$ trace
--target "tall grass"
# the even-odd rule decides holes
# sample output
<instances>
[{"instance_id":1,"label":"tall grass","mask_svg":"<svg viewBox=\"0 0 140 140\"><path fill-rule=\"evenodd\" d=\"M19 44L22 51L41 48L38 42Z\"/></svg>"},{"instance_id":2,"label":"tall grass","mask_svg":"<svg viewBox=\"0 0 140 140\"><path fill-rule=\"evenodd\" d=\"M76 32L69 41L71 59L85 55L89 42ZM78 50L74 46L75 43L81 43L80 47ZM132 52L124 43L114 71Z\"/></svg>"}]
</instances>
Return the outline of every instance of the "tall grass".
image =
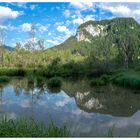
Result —
<instances>
[{"instance_id":1,"label":"tall grass","mask_svg":"<svg viewBox=\"0 0 140 140\"><path fill-rule=\"evenodd\" d=\"M36 120L30 119L21 118L16 120L11 120L13 119L7 120L6 118L2 118L0 121L0 137L38 137L42 138L49 137L67 137L72 136L67 128L67 127L60 128L55 125L53 121L52 120L48 127L43 124L44 123L38 123L34 121ZM109 128L104 137L118 137L120 136L115 136L115 128L114 126L110 128ZM137 132L136 130L136 135L133 136L135 137L139 137L140 131L140 129L139 128Z\"/></svg>"},{"instance_id":2,"label":"tall grass","mask_svg":"<svg viewBox=\"0 0 140 140\"><path fill-rule=\"evenodd\" d=\"M101 77L94 79L90 81L90 86L101 86L105 85L110 82L111 82L120 86L122 86L126 88L139 89L140 89L140 72L138 71L130 70L126 70L124 71L120 71L120 72L109 75L102 75Z\"/></svg>"},{"instance_id":3,"label":"tall grass","mask_svg":"<svg viewBox=\"0 0 140 140\"><path fill-rule=\"evenodd\" d=\"M124 87L128 87L134 89L140 89L140 73L138 72L124 72L117 74L114 76L113 76L111 80L112 80L112 82L116 84Z\"/></svg>"},{"instance_id":4,"label":"tall grass","mask_svg":"<svg viewBox=\"0 0 140 140\"><path fill-rule=\"evenodd\" d=\"M43 124L39 124L37 123L33 120L27 120L23 118L16 120L12 120L2 119L0 122L0 137L67 137L69 136L69 132L67 128L66 127L60 128L59 128L53 123L52 123L47 127Z\"/></svg>"},{"instance_id":5,"label":"tall grass","mask_svg":"<svg viewBox=\"0 0 140 140\"><path fill-rule=\"evenodd\" d=\"M110 128L109 127L106 137L114 137L114 129L115 127L114 126Z\"/></svg>"},{"instance_id":6,"label":"tall grass","mask_svg":"<svg viewBox=\"0 0 140 140\"><path fill-rule=\"evenodd\" d=\"M116 137L121 137L119 136L115 136L115 126L114 126L110 128L109 128L105 136L106 137L113 137L111 138ZM136 135L135 133L133 137L140 137L140 130L139 128L136 132Z\"/></svg>"}]
</instances>

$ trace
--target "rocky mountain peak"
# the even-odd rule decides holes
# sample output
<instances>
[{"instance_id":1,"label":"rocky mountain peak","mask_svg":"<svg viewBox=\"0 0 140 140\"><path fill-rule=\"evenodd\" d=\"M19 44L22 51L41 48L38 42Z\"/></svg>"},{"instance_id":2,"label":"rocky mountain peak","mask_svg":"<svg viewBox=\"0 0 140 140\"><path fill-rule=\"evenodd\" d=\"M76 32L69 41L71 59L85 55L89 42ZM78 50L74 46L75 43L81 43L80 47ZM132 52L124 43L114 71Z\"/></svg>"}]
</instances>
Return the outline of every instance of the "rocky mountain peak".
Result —
<instances>
[{"instance_id":1,"label":"rocky mountain peak","mask_svg":"<svg viewBox=\"0 0 140 140\"><path fill-rule=\"evenodd\" d=\"M88 42L92 42L90 41L96 37L106 36L104 35L106 35L109 29L118 31L117 27L121 25L122 26L126 26L127 29L129 28L127 27L128 25L130 29L134 29L137 24L137 22L132 18L115 18L111 20L94 21L88 21L79 26L77 30L75 38L76 38L77 42L85 41ZM127 25L125 25L126 23Z\"/></svg>"}]
</instances>

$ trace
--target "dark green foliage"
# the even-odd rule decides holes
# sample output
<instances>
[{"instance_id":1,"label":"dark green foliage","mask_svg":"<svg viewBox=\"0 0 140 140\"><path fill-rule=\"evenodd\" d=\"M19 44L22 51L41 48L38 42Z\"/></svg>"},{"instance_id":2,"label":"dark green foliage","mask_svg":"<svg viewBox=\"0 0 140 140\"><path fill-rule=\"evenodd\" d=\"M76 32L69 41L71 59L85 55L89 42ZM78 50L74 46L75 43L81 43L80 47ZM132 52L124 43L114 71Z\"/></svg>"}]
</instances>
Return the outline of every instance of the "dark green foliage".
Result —
<instances>
[{"instance_id":1,"label":"dark green foliage","mask_svg":"<svg viewBox=\"0 0 140 140\"><path fill-rule=\"evenodd\" d=\"M74 62L72 61L68 63L63 65L62 68L62 72L61 70L62 76L66 77L71 76L79 76L81 73L83 76L82 71L82 65Z\"/></svg>"},{"instance_id":2,"label":"dark green foliage","mask_svg":"<svg viewBox=\"0 0 140 140\"><path fill-rule=\"evenodd\" d=\"M24 69L12 69L8 71L10 72L6 75L13 76L25 76L26 73Z\"/></svg>"},{"instance_id":3,"label":"dark green foliage","mask_svg":"<svg viewBox=\"0 0 140 140\"><path fill-rule=\"evenodd\" d=\"M0 83L3 82L9 82L10 80L10 78L6 76L0 76Z\"/></svg>"},{"instance_id":4,"label":"dark green foliage","mask_svg":"<svg viewBox=\"0 0 140 140\"><path fill-rule=\"evenodd\" d=\"M0 71L0 75L14 76L25 76L26 72L24 69L20 68L21 69L15 68L1 68Z\"/></svg>"},{"instance_id":5,"label":"dark green foliage","mask_svg":"<svg viewBox=\"0 0 140 140\"><path fill-rule=\"evenodd\" d=\"M110 82L110 77L112 76L108 75L104 75L106 74L102 75L101 77L94 79L90 81L90 85L91 87L94 86L101 86L105 85Z\"/></svg>"},{"instance_id":6,"label":"dark green foliage","mask_svg":"<svg viewBox=\"0 0 140 140\"><path fill-rule=\"evenodd\" d=\"M44 73L45 76L47 77L60 76L61 70L60 58L55 58L57 59L53 59L52 61L47 67L46 71Z\"/></svg>"},{"instance_id":7,"label":"dark green foliage","mask_svg":"<svg viewBox=\"0 0 140 140\"><path fill-rule=\"evenodd\" d=\"M105 81L101 80L103 79L98 78L90 81L90 86L102 86L106 84Z\"/></svg>"},{"instance_id":8,"label":"dark green foliage","mask_svg":"<svg viewBox=\"0 0 140 140\"><path fill-rule=\"evenodd\" d=\"M140 73L138 72L131 71L129 72L125 71L127 72L124 72L117 74L116 75L112 77L111 81L114 83L124 87L127 87L135 89L140 89Z\"/></svg>"},{"instance_id":9,"label":"dark green foliage","mask_svg":"<svg viewBox=\"0 0 140 140\"><path fill-rule=\"evenodd\" d=\"M54 78L50 78L47 82L48 87L53 88L57 88L62 86L62 78L58 77L52 77Z\"/></svg>"},{"instance_id":10,"label":"dark green foliage","mask_svg":"<svg viewBox=\"0 0 140 140\"><path fill-rule=\"evenodd\" d=\"M36 78L37 86L43 86L44 82L44 78L42 77L38 77Z\"/></svg>"},{"instance_id":11,"label":"dark green foliage","mask_svg":"<svg viewBox=\"0 0 140 140\"><path fill-rule=\"evenodd\" d=\"M2 119L2 121L0 121L0 137L68 137L69 133L66 127L62 128L58 128L54 123L51 123L47 128L45 125L36 123L34 120L18 119L20 120L10 120Z\"/></svg>"},{"instance_id":12,"label":"dark green foliage","mask_svg":"<svg viewBox=\"0 0 140 140\"><path fill-rule=\"evenodd\" d=\"M104 82L110 82L111 75L107 75L105 74L100 77Z\"/></svg>"},{"instance_id":13,"label":"dark green foliage","mask_svg":"<svg viewBox=\"0 0 140 140\"><path fill-rule=\"evenodd\" d=\"M34 77L35 76L31 75L27 77L28 83L29 84L34 84Z\"/></svg>"}]
</instances>

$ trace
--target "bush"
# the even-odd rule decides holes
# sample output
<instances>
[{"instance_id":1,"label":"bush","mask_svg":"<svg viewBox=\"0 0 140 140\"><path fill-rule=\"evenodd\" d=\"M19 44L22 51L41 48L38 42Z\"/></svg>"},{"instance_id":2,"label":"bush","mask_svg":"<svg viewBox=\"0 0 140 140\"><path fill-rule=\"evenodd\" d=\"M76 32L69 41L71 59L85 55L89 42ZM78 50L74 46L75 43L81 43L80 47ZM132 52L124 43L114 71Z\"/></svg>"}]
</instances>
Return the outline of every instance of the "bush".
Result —
<instances>
[{"instance_id":1,"label":"bush","mask_svg":"<svg viewBox=\"0 0 140 140\"><path fill-rule=\"evenodd\" d=\"M105 75L103 75L99 78L94 79L90 81L90 86L101 86L105 85L110 82L110 80L111 76L109 75L103 74Z\"/></svg>"},{"instance_id":2,"label":"bush","mask_svg":"<svg viewBox=\"0 0 140 140\"><path fill-rule=\"evenodd\" d=\"M111 79L113 83L124 87L129 87L135 89L140 89L140 79L139 74L135 73L131 73L133 72L129 73L125 72L127 73L120 73L116 75Z\"/></svg>"},{"instance_id":3,"label":"bush","mask_svg":"<svg viewBox=\"0 0 140 140\"><path fill-rule=\"evenodd\" d=\"M31 75L27 77L28 81L28 84L34 84L34 77L35 76Z\"/></svg>"},{"instance_id":4,"label":"bush","mask_svg":"<svg viewBox=\"0 0 140 140\"><path fill-rule=\"evenodd\" d=\"M101 80L103 79L98 78L90 81L90 86L101 86L106 85L105 81Z\"/></svg>"},{"instance_id":5,"label":"bush","mask_svg":"<svg viewBox=\"0 0 140 140\"><path fill-rule=\"evenodd\" d=\"M59 77L52 77L54 78L50 78L47 83L48 87L53 88L57 88L62 86L62 79Z\"/></svg>"},{"instance_id":6,"label":"bush","mask_svg":"<svg viewBox=\"0 0 140 140\"><path fill-rule=\"evenodd\" d=\"M108 75L105 74L101 76L100 79L101 79L105 82L109 82L111 77L112 76Z\"/></svg>"},{"instance_id":7,"label":"bush","mask_svg":"<svg viewBox=\"0 0 140 140\"><path fill-rule=\"evenodd\" d=\"M44 82L44 78L42 77L38 77L36 78L37 86L43 86Z\"/></svg>"},{"instance_id":8,"label":"bush","mask_svg":"<svg viewBox=\"0 0 140 140\"><path fill-rule=\"evenodd\" d=\"M26 73L24 69L9 69L11 70L7 71L7 75L10 76L25 76Z\"/></svg>"},{"instance_id":9,"label":"bush","mask_svg":"<svg viewBox=\"0 0 140 140\"><path fill-rule=\"evenodd\" d=\"M1 68L0 71L0 75L13 76L25 76L26 72L25 70L20 68L21 69L15 68Z\"/></svg>"},{"instance_id":10,"label":"bush","mask_svg":"<svg viewBox=\"0 0 140 140\"><path fill-rule=\"evenodd\" d=\"M10 78L6 76L0 76L0 82L9 82L10 80Z\"/></svg>"}]
</instances>

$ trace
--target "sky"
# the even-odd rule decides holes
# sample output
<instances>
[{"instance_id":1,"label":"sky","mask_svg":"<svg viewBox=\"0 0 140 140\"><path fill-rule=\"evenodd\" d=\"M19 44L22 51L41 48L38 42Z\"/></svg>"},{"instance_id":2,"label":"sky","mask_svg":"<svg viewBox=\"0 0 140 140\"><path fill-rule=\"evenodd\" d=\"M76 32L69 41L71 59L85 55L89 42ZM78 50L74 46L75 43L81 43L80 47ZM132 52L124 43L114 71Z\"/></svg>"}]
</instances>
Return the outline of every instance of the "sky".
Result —
<instances>
[{"instance_id":1,"label":"sky","mask_svg":"<svg viewBox=\"0 0 140 140\"><path fill-rule=\"evenodd\" d=\"M136 21L140 23L140 3L109 3L85 2L79 2L73 1L75 2L45 2L41 3L37 2L19 3L10 3L0 2L0 28L4 34L5 42L6 45L13 47L15 46L16 42L24 43L28 41L31 36L30 37L31 26L34 22L35 26L35 37L38 39L43 39L45 43L45 48L49 48L55 45L57 45L63 42L72 35L75 35L77 29L79 25L89 20L93 20L93 21L97 20L110 19L117 17L133 17Z\"/></svg>"}]
</instances>

